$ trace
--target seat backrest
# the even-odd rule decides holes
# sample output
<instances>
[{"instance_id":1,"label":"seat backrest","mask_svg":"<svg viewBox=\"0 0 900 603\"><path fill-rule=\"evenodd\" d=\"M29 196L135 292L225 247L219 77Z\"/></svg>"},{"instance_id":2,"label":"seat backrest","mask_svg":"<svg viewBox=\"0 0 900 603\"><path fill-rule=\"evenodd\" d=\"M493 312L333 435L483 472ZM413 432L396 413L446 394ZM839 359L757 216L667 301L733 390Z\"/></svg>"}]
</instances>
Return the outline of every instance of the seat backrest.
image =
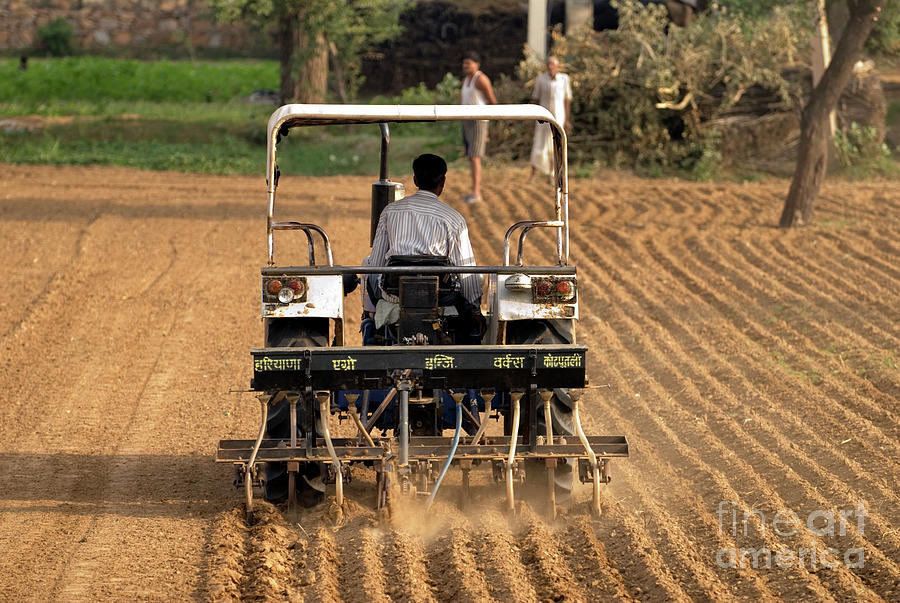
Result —
<instances>
[{"instance_id":1,"label":"seat backrest","mask_svg":"<svg viewBox=\"0 0 900 603\"><path fill-rule=\"evenodd\" d=\"M451 266L448 256L432 255L395 255L388 259L388 266ZM438 275L438 293L451 293L458 290L458 276L453 274ZM388 273L383 276L382 283L382 289L387 293L395 296L399 295L399 275L395 273ZM427 270L423 270L422 276L427 274Z\"/></svg>"}]
</instances>

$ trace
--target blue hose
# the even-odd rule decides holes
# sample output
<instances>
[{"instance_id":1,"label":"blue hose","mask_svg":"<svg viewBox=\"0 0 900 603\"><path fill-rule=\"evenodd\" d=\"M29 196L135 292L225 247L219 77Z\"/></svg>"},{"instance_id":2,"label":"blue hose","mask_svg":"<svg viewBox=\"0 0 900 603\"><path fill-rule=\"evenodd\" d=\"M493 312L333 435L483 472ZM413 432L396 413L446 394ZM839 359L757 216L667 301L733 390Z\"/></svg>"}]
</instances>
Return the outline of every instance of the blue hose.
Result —
<instances>
[{"instance_id":1,"label":"blue hose","mask_svg":"<svg viewBox=\"0 0 900 603\"><path fill-rule=\"evenodd\" d=\"M454 456L459 442L461 432L462 420L462 407L461 401L456 403L456 424L455 431L452 442L449 455L437 479L426 505L426 511L431 507L442 481L451 465Z\"/></svg>"}]
</instances>

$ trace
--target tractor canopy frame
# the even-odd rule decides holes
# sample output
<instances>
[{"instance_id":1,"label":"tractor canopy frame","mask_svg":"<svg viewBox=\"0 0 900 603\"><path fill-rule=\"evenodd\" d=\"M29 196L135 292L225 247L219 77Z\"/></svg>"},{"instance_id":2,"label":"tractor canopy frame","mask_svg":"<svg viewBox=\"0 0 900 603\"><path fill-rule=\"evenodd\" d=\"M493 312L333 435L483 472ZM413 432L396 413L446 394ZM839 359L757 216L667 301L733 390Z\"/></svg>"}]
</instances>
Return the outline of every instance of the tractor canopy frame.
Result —
<instances>
[{"instance_id":1,"label":"tractor canopy frame","mask_svg":"<svg viewBox=\"0 0 900 603\"><path fill-rule=\"evenodd\" d=\"M274 221L275 198L278 182L277 155L278 142L291 128L310 126L477 120L499 120L532 121L550 124L555 160L554 176L555 190L555 220L538 224L529 222L528 225L557 228L557 259L559 265L567 265L569 252L568 211L567 140L565 130L546 108L535 104L501 105L357 105L289 104L279 108L269 118L267 128L267 165L266 169L268 265L274 266L274 230L292 228L306 230L312 248L312 238L307 225ZM514 225L507 233L505 253L508 257L508 240L514 230L521 229L520 243L524 242L528 229L525 223ZM320 232L326 243L326 249L330 250L324 234Z\"/></svg>"}]
</instances>

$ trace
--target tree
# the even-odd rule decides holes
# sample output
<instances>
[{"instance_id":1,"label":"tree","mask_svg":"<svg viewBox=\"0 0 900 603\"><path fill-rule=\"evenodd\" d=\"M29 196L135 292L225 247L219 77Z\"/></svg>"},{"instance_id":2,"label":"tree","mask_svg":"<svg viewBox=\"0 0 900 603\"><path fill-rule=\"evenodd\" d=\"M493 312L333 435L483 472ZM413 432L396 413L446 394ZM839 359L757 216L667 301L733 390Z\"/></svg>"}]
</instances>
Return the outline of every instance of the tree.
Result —
<instances>
[{"instance_id":1,"label":"tree","mask_svg":"<svg viewBox=\"0 0 900 603\"><path fill-rule=\"evenodd\" d=\"M795 171L779 223L781 227L798 226L809 222L815 201L826 174L829 142L829 114L835 107L852 73L853 67L861 53L885 0L848 0L849 20L842 34L831 61L822 78L813 91L801 117L801 134Z\"/></svg>"},{"instance_id":2,"label":"tree","mask_svg":"<svg viewBox=\"0 0 900 603\"><path fill-rule=\"evenodd\" d=\"M211 5L222 21L244 21L261 29L274 28L279 48L280 72L280 93L282 102L320 103L325 101L329 72L329 55L335 68L333 80L342 102L354 94L361 80L359 55L367 48L394 37L400 33L399 16L410 5L410 0L210 0Z\"/></svg>"}]
</instances>

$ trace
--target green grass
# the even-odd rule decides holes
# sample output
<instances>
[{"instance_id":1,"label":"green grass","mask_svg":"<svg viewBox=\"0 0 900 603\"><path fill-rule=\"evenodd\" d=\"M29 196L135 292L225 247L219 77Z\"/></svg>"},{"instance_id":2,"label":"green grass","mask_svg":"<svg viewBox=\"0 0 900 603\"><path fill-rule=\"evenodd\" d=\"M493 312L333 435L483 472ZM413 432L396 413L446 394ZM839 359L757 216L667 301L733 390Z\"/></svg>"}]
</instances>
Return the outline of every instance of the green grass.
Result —
<instances>
[{"instance_id":1,"label":"green grass","mask_svg":"<svg viewBox=\"0 0 900 603\"><path fill-rule=\"evenodd\" d=\"M0 120L6 119L8 125L0 130L0 162L32 164L123 165L145 169L228 174L262 174L265 161L265 124L274 107L255 105L244 100L255 89L278 89L279 73L276 61L235 59L212 61L144 61L94 57L70 57L58 59L31 59L27 71L18 71L18 58L0 59ZM378 127L374 126L296 129L279 147L279 164L283 173L306 175L377 174L380 143ZM412 159L421 152L435 152L454 162L460 155L460 134L457 122L392 125L391 174L407 174ZM419 84L394 97L377 97L372 103L452 103L460 83L449 76L432 91ZM900 177L896 155L838 172L845 178ZM672 175L747 180L754 172L736 174L631 167L640 175L659 177ZM601 166L578 161L578 149L571 149L570 175L590 178ZM28 122L43 121L38 131L28 132L8 121L29 116ZM900 103L893 101L888 105L888 126L900 122ZM493 160L502 160L502 149L496 149Z\"/></svg>"},{"instance_id":2,"label":"green grass","mask_svg":"<svg viewBox=\"0 0 900 603\"><path fill-rule=\"evenodd\" d=\"M80 119L67 124L47 125L39 132L17 131L0 134L0 162L23 164L84 165L119 165L147 169L205 173L262 175L265 169L265 115L256 121L245 117L228 121L207 120L194 113L189 121L155 117ZM376 126L357 126L330 132L324 128L296 129L279 144L279 166L283 174L311 175L378 174L381 133ZM446 129L434 126L431 133L418 131L406 135L393 128L390 155L391 174L408 173L412 159L421 152L435 152L452 161L459 155L458 144Z\"/></svg>"},{"instance_id":3,"label":"green grass","mask_svg":"<svg viewBox=\"0 0 900 603\"><path fill-rule=\"evenodd\" d=\"M0 162L26 164L119 165L148 169L208 173L261 175L265 167L265 127L274 107L251 104L244 100L254 89L278 87L277 63L269 61L155 62L84 57L30 61L28 71L18 71L16 61L0 61L0 80L11 84L0 88L0 118L7 118L7 127L0 130ZM380 131L376 125L364 126L296 129L279 144L279 166L283 174L313 175L378 174ZM421 152L436 152L451 161L459 156L459 125L454 123L393 125L389 167L393 174L408 173L412 159ZM395 99L379 98L378 102L435 102L429 91L420 86ZM41 126L34 132L25 127L36 122Z\"/></svg>"},{"instance_id":4,"label":"green grass","mask_svg":"<svg viewBox=\"0 0 900 603\"><path fill-rule=\"evenodd\" d=\"M13 149L4 149L0 154L0 160L10 163L64 165L118 165L154 170L174 170L199 173L228 174L264 173L264 156L261 162L259 154L249 155L241 142L230 136L226 136L213 143L160 143L144 141L135 142L86 140L63 141L50 137L33 140L23 140Z\"/></svg>"},{"instance_id":5,"label":"green grass","mask_svg":"<svg viewBox=\"0 0 900 603\"><path fill-rule=\"evenodd\" d=\"M107 102L75 100L38 102L32 101L25 102L19 101L0 102L0 115L7 117L31 116L54 117L66 116L77 117L114 117L126 115L144 118L171 119L187 123L235 123L250 119L260 121L264 125L273 108L265 106L255 105L238 100L223 102L172 102L126 101L116 100Z\"/></svg>"},{"instance_id":6,"label":"green grass","mask_svg":"<svg viewBox=\"0 0 900 603\"><path fill-rule=\"evenodd\" d=\"M186 102L222 102L249 95L253 90L262 88L277 89L279 80L278 63L273 61L237 61L215 62L163 61L150 62L92 57L69 57L58 59L38 59L30 61L27 71L19 71L15 60L0 61L0 79L4 84L0 89L0 102L13 102L22 104L45 105L61 101L88 101L100 105L114 101Z\"/></svg>"},{"instance_id":7,"label":"green grass","mask_svg":"<svg viewBox=\"0 0 900 603\"><path fill-rule=\"evenodd\" d=\"M886 114L886 122L889 124L900 124L900 100L896 101L892 101L888 103Z\"/></svg>"}]
</instances>

